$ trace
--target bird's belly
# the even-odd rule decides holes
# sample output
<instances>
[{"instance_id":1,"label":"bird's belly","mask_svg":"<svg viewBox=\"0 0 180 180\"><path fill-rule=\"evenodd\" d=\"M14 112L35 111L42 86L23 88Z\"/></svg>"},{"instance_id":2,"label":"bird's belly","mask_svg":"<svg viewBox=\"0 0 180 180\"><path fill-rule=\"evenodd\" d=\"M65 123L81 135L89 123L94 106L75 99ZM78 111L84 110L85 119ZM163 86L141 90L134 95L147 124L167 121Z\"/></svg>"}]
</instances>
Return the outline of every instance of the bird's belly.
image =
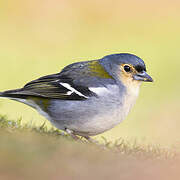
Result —
<instances>
[{"instance_id":1,"label":"bird's belly","mask_svg":"<svg viewBox=\"0 0 180 180\"><path fill-rule=\"evenodd\" d=\"M91 119L89 119L86 123L82 124L80 124L80 128L76 129L76 127L74 130L77 134L82 135L87 135L91 136L99 134L111 129L120 123L125 119L128 114L131 107L123 106L125 107L120 107L116 109L112 110L112 109L107 112L103 114L100 114Z\"/></svg>"},{"instance_id":2,"label":"bird's belly","mask_svg":"<svg viewBox=\"0 0 180 180\"><path fill-rule=\"evenodd\" d=\"M67 129L73 130L74 133L78 135L86 136L90 136L99 134L112 128L121 122L124 118L122 115L123 114L119 114L116 112L112 112L111 110L111 112L103 114L104 115L100 114L93 115L93 114L88 117L85 118L87 119L82 119L81 117L78 119L74 119L70 122L68 119L64 121L59 120L55 121L51 121L57 128L62 129L69 128Z\"/></svg>"},{"instance_id":3,"label":"bird's belly","mask_svg":"<svg viewBox=\"0 0 180 180\"><path fill-rule=\"evenodd\" d=\"M72 117L70 112L68 115L62 115L62 114L55 120L51 120L52 123L58 128L63 130L67 128L74 131L74 133L79 135L86 136L91 136L99 134L104 132L114 127L122 121L127 115L129 111L129 107L128 109L127 106L115 106L105 110L100 108L94 109L94 111L90 111L87 109L83 113L79 112L79 116L74 116L74 118L73 119L73 115L78 114L78 112L72 112Z\"/></svg>"},{"instance_id":4,"label":"bird's belly","mask_svg":"<svg viewBox=\"0 0 180 180\"><path fill-rule=\"evenodd\" d=\"M51 107L49 117L51 118L48 118L51 122L53 124L59 129L65 130L66 128L71 130L75 133L79 135L86 136L91 136L99 134L112 128L124 120L125 118L128 114L131 108L135 101L136 97L134 96L126 96L126 98L122 98L125 100L118 101L117 96L109 98L108 99L107 97L106 102L103 100L96 100L98 101L93 100L81 102L73 101L75 102L61 101L55 101L53 102Z\"/></svg>"},{"instance_id":5,"label":"bird's belly","mask_svg":"<svg viewBox=\"0 0 180 180\"><path fill-rule=\"evenodd\" d=\"M86 135L91 136L99 134L104 132L114 127L121 122L124 118L123 119L122 114L117 114L117 112L113 112L106 114L97 116L92 119L90 119L85 123L81 125L80 124L80 128L74 128L75 133L79 135Z\"/></svg>"},{"instance_id":6,"label":"bird's belly","mask_svg":"<svg viewBox=\"0 0 180 180\"><path fill-rule=\"evenodd\" d=\"M77 126L73 126L73 124L71 128L75 131L76 134L81 135L91 136L99 134L111 129L123 121L126 117L133 106L137 97L130 97L129 95L129 98L126 98L124 103L122 104L117 104L117 105L103 111L103 114L101 111L94 116L93 114L89 116L84 123L77 124L79 125Z\"/></svg>"}]
</instances>

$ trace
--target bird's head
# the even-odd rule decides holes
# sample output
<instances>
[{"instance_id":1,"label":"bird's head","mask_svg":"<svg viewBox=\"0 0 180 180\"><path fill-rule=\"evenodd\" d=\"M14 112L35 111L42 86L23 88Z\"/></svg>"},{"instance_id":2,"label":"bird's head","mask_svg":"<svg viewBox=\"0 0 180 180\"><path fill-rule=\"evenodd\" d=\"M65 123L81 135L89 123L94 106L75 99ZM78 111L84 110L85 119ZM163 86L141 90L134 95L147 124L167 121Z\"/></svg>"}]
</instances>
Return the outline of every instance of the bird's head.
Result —
<instances>
[{"instance_id":1,"label":"bird's head","mask_svg":"<svg viewBox=\"0 0 180 180\"><path fill-rule=\"evenodd\" d=\"M148 75L146 71L146 67L144 61L140 58L134 55L126 53L120 53L122 54L117 54L109 55L104 57L101 62L104 67L109 73L109 74L122 82L126 84L128 83L128 84L132 82L134 83L141 84L141 82L153 82L153 79Z\"/></svg>"}]
</instances>

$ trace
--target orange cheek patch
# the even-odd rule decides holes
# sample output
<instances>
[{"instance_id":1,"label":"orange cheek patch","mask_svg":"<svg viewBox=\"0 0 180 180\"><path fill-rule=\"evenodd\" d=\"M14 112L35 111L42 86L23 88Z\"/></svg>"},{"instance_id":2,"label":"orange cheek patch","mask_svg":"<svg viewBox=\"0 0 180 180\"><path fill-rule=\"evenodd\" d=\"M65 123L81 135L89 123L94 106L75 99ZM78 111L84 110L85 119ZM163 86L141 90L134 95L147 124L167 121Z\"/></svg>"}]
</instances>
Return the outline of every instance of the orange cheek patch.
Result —
<instances>
[{"instance_id":1,"label":"orange cheek patch","mask_svg":"<svg viewBox=\"0 0 180 180\"><path fill-rule=\"evenodd\" d=\"M124 84L128 83L128 82L133 80L132 75L132 73L128 73L124 71L124 66L123 65L120 67L119 78L123 83Z\"/></svg>"},{"instance_id":2,"label":"orange cheek patch","mask_svg":"<svg viewBox=\"0 0 180 180\"><path fill-rule=\"evenodd\" d=\"M119 75L119 77L121 81L124 85L128 85L129 83L133 81L132 74L128 74L124 72L121 72Z\"/></svg>"},{"instance_id":3,"label":"orange cheek patch","mask_svg":"<svg viewBox=\"0 0 180 180\"><path fill-rule=\"evenodd\" d=\"M132 67L132 72L130 73L125 72L123 66L121 66L121 69L119 73L119 78L120 80L125 86L126 87L129 89L135 89L139 87L141 83L142 82L137 81L133 79L133 75L136 74L136 70Z\"/></svg>"}]
</instances>

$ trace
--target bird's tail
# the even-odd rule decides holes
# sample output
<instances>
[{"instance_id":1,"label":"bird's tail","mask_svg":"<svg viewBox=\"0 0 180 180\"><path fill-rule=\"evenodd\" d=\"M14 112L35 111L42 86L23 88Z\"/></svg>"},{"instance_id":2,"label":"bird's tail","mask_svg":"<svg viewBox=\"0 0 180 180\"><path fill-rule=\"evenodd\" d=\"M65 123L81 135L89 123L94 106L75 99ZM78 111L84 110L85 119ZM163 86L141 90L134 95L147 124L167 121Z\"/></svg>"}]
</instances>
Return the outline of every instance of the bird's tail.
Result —
<instances>
[{"instance_id":1,"label":"bird's tail","mask_svg":"<svg viewBox=\"0 0 180 180\"><path fill-rule=\"evenodd\" d=\"M22 93L22 89L16 89L14 90L10 90L2 92L0 92L0 97L3 97L13 99L26 99L27 97L27 95L23 94Z\"/></svg>"},{"instance_id":2,"label":"bird's tail","mask_svg":"<svg viewBox=\"0 0 180 180\"><path fill-rule=\"evenodd\" d=\"M28 105L34 108L34 105L28 102L28 99L29 95L25 94L23 94L23 90L21 89L16 89L14 90L7 90L9 91L0 92L0 98L3 97L1 98L6 98L20 102Z\"/></svg>"}]
</instances>

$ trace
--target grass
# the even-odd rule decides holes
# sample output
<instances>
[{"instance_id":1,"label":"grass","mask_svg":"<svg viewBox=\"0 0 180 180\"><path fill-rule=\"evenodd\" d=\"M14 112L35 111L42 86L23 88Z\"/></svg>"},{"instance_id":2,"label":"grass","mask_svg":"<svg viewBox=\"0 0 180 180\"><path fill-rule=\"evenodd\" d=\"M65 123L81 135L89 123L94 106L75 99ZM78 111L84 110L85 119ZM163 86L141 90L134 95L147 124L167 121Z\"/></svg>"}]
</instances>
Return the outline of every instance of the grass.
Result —
<instances>
[{"instance_id":1,"label":"grass","mask_svg":"<svg viewBox=\"0 0 180 180\"><path fill-rule=\"evenodd\" d=\"M123 139L120 139L114 143L110 142L104 138L101 143L101 145L90 144L83 140L79 142L75 141L69 136L64 134L55 128L49 129L44 122L40 127L36 127L31 124L22 124L21 119L14 121L8 120L6 116L1 116L0 121L0 179L46 179L108 179L109 176L115 179L121 178L126 179L136 179L141 178L150 179L154 177L167 179L172 172L174 177L179 178L177 165L180 165L179 152L172 149L168 149L155 145L147 145L141 144L135 141L127 141Z\"/></svg>"},{"instance_id":2,"label":"grass","mask_svg":"<svg viewBox=\"0 0 180 180\"><path fill-rule=\"evenodd\" d=\"M144 145L139 143L135 140L130 142L122 138L119 139L114 142L109 141L104 137L102 137L102 141L97 144L92 144L101 150L102 146L104 150L106 150L118 153L123 155L138 156L153 158L175 158L178 153L178 152L174 151L171 149L163 148L159 145ZM0 127L1 131L6 132L11 134L22 133L22 134L29 133L35 134L39 136L45 137L46 136L50 138L59 139L63 138L63 139L68 141L71 142L75 142L70 136L59 130L53 127L50 129L47 127L45 122L40 126L35 126L29 123L25 124L22 124L20 119L17 121L8 120L6 116L0 116ZM90 145L93 145L85 140L85 139L81 138L81 139L78 143Z\"/></svg>"}]
</instances>

